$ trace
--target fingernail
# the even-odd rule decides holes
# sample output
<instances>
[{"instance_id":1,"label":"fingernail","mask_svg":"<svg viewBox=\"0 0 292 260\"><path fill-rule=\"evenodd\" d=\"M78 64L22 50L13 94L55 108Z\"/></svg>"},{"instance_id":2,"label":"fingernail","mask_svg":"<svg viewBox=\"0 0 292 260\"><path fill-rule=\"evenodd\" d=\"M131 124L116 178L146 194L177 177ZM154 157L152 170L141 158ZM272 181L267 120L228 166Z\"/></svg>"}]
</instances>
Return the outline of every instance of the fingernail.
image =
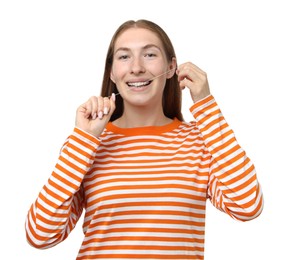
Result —
<instances>
[{"instance_id":1,"label":"fingernail","mask_svg":"<svg viewBox=\"0 0 292 260\"><path fill-rule=\"evenodd\" d=\"M113 92L111 97L114 102L115 102L116 98L115 93L114 94Z\"/></svg>"},{"instance_id":2,"label":"fingernail","mask_svg":"<svg viewBox=\"0 0 292 260\"><path fill-rule=\"evenodd\" d=\"M98 114L98 118L101 119L102 119L103 116L103 112L101 110Z\"/></svg>"},{"instance_id":3,"label":"fingernail","mask_svg":"<svg viewBox=\"0 0 292 260\"><path fill-rule=\"evenodd\" d=\"M104 114L107 115L108 113L108 108L106 106L104 109Z\"/></svg>"},{"instance_id":4,"label":"fingernail","mask_svg":"<svg viewBox=\"0 0 292 260\"><path fill-rule=\"evenodd\" d=\"M96 114L95 112L92 116L92 120L95 120L96 118Z\"/></svg>"}]
</instances>

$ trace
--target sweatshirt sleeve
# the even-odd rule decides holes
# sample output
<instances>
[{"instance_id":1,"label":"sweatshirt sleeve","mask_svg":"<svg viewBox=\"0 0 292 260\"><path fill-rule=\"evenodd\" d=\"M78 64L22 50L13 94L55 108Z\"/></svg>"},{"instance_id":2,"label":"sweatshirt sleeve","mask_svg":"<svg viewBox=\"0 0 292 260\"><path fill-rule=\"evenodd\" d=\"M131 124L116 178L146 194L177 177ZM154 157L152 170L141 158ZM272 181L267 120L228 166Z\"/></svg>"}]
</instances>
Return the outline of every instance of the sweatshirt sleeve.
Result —
<instances>
[{"instance_id":1,"label":"sweatshirt sleeve","mask_svg":"<svg viewBox=\"0 0 292 260\"><path fill-rule=\"evenodd\" d=\"M208 188L208 195L213 205L220 210L225 212L234 218L241 221L247 221L256 218L261 212L263 208L263 196L261 188L256 175L256 171L253 164L242 148L238 143L232 130L229 126L222 114L213 96L210 95L205 98L195 103L190 109L194 117L207 149L211 156L211 161Z\"/></svg>"},{"instance_id":2,"label":"sweatshirt sleeve","mask_svg":"<svg viewBox=\"0 0 292 260\"><path fill-rule=\"evenodd\" d=\"M64 240L74 228L83 211L83 192L81 184L84 176L88 171L93 163L96 151L99 144L99 140L83 131L81 129L75 128L73 132L68 138L62 148L57 162L53 171L47 182L41 190L36 200L31 206L28 212L25 224L26 235L28 243L34 247L39 248L48 248L54 246Z\"/></svg>"}]
</instances>

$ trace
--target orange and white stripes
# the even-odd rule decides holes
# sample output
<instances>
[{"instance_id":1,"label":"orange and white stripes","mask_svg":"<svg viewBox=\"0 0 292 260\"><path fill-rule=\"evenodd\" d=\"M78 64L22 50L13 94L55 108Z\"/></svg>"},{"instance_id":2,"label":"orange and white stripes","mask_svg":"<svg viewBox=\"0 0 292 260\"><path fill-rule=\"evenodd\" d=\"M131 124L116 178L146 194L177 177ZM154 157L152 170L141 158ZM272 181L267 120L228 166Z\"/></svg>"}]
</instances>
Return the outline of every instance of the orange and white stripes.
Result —
<instances>
[{"instance_id":1,"label":"orange and white stripes","mask_svg":"<svg viewBox=\"0 0 292 260\"><path fill-rule=\"evenodd\" d=\"M158 127L146 127L127 129L121 129L109 123L101 137L97 139L76 127L62 148L59 159L52 174L29 211L26 222L27 239L31 245L40 248L51 247L64 240L74 227L85 207L85 213L83 227L85 236L76 259L204 259L205 210L208 197L214 205L234 218L244 221L253 219L261 213L263 205L262 193L256 175L255 168L235 139L233 132L224 119L214 98L211 95L192 106L191 110L196 121L189 123L180 122L176 119L169 125Z\"/></svg>"}]
</instances>

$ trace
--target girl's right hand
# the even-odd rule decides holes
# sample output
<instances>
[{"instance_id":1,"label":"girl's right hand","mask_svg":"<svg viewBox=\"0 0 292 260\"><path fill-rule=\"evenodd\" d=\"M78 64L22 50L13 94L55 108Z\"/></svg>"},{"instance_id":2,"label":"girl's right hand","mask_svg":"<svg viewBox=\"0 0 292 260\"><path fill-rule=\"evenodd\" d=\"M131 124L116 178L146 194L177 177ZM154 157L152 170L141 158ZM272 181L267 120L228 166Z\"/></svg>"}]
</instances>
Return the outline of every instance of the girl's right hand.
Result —
<instances>
[{"instance_id":1,"label":"girl's right hand","mask_svg":"<svg viewBox=\"0 0 292 260\"><path fill-rule=\"evenodd\" d=\"M115 95L114 92L110 98L106 97L97 96L93 96L85 103L78 107L76 114L75 126L83 130L96 137L99 137L103 131L106 125L109 121L115 109Z\"/></svg>"}]
</instances>

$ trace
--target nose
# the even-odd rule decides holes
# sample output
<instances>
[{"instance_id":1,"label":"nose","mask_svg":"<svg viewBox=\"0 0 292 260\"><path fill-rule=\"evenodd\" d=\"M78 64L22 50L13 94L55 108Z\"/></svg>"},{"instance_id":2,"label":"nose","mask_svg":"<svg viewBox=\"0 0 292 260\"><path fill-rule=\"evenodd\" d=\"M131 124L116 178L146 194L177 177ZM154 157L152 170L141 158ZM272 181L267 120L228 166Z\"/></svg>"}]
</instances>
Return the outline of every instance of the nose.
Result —
<instances>
[{"instance_id":1,"label":"nose","mask_svg":"<svg viewBox=\"0 0 292 260\"><path fill-rule=\"evenodd\" d=\"M140 74L145 72L145 68L143 62L140 58L135 58L134 60L133 58L131 69L131 73L134 74Z\"/></svg>"}]
</instances>

